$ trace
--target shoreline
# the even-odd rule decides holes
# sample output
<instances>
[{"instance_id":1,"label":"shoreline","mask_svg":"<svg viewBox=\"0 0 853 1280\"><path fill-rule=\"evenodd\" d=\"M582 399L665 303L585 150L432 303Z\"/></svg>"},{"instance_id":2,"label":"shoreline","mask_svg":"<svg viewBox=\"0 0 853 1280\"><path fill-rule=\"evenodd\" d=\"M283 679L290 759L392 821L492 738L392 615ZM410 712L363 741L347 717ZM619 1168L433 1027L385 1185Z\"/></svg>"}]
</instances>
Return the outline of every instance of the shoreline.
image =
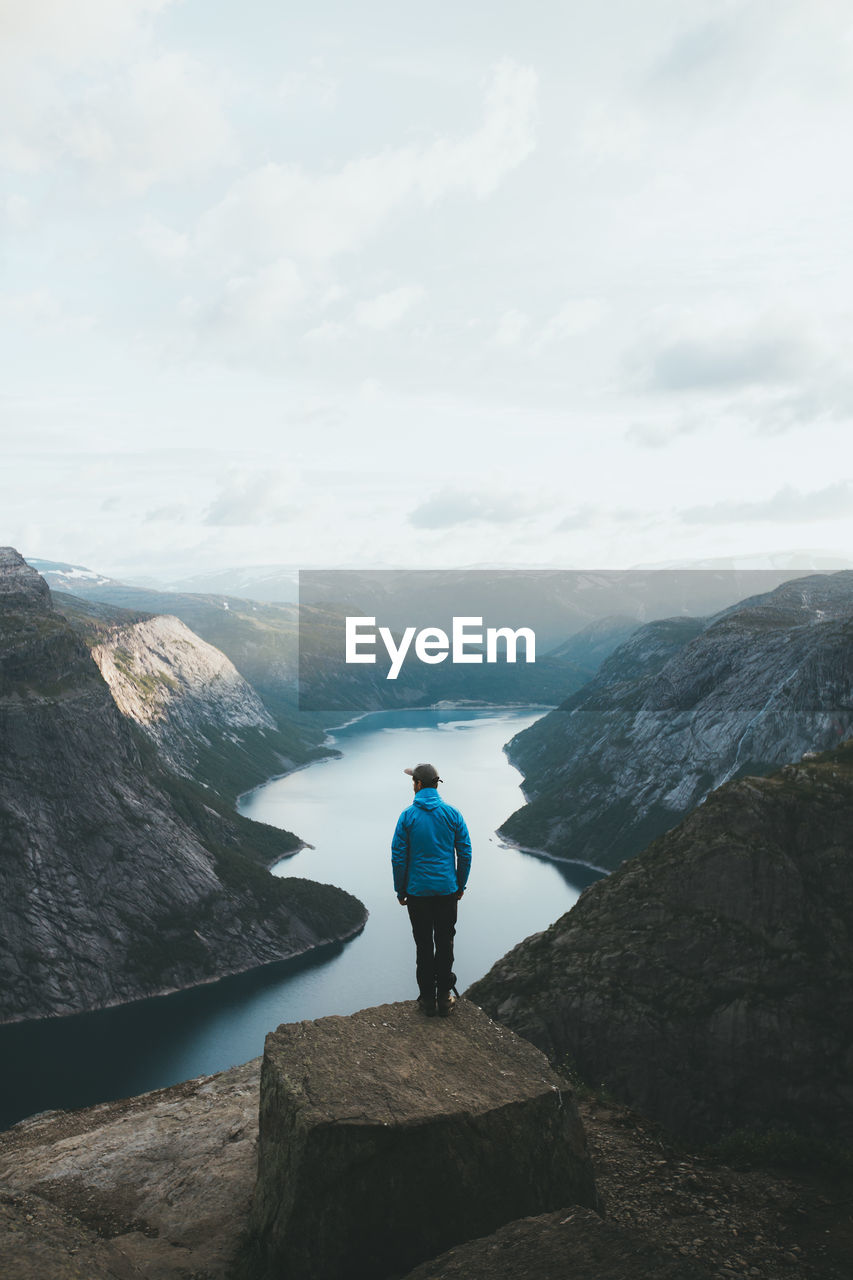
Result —
<instances>
[{"instance_id":1,"label":"shoreline","mask_svg":"<svg viewBox=\"0 0 853 1280\"><path fill-rule=\"evenodd\" d=\"M265 787L308 768L342 758L343 752L327 744L334 733L347 728L372 715L395 714L402 712L427 712L461 710L514 711L527 708L531 713L541 711L543 715L555 708L549 704L532 704L525 702L496 704L477 700L449 701L441 700L428 706L419 706L384 708L358 713L342 723L324 727L327 741L317 750L323 750L323 754L275 774L238 795L234 804L237 814L249 821L257 821L241 811L239 807L243 800ZM297 847L263 864L269 872L304 850L316 848L310 843L293 833L299 841ZM550 858L545 852L526 848L501 836L498 828L492 833L507 845L523 852ZM512 767L516 768L507 749L509 744L505 743L501 748ZM599 872L605 869L573 860L567 860ZM524 796L524 790L521 784L519 788ZM554 857L553 861L566 861Z\"/></svg>"},{"instance_id":2,"label":"shoreline","mask_svg":"<svg viewBox=\"0 0 853 1280\"><path fill-rule=\"evenodd\" d=\"M524 845L508 836L502 835L499 828L495 834L505 846L533 856L539 857L548 861L564 865L582 867L599 873L603 876L608 876L612 874L614 869L609 869L575 858L564 858L546 851Z\"/></svg>"}]
</instances>

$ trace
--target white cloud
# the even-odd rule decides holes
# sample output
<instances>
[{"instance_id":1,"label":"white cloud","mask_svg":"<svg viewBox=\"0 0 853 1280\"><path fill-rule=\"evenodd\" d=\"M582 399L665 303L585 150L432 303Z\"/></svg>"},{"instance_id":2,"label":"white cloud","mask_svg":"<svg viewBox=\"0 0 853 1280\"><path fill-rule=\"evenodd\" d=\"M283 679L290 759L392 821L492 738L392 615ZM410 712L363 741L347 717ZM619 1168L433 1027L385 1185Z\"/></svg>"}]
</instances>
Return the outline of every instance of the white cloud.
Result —
<instances>
[{"instance_id":1,"label":"white cloud","mask_svg":"<svg viewBox=\"0 0 853 1280\"><path fill-rule=\"evenodd\" d=\"M530 519L541 511L543 504L532 498L526 498L514 492L468 492L445 490L434 495L411 512L408 522L413 526L426 529L442 529L475 522L503 525Z\"/></svg>"},{"instance_id":2,"label":"white cloud","mask_svg":"<svg viewBox=\"0 0 853 1280\"><path fill-rule=\"evenodd\" d=\"M37 333L58 335L86 331L93 325L89 316L71 314L53 292L45 287L24 293L0 294L0 322L10 323L16 331L26 327Z\"/></svg>"},{"instance_id":3,"label":"white cloud","mask_svg":"<svg viewBox=\"0 0 853 1280\"><path fill-rule=\"evenodd\" d=\"M240 337L250 339L259 333L272 331L291 315L295 307L305 297L305 288L297 266L289 259L284 258L265 266L250 274L232 277L227 281L221 299L203 315L206 323L229 331Z\"/></svg>"},{"instance_id":4,"label":"white cloud","mask_svg":"<svg viewBox=\"0 0 853 1280\"><path fill-rule=\"evenodd\" d=\"M394 327L410 309L424 298L425 290L419 286L403 286L383 293L358 305L355 312L358 324L364 327L377 330L384 330Z\"/></svg>"},{"instance_id":5,"label":"white cloud","mask_svg":"<svg viewBox=\"0 0 853 1280\"><path fill-rule=\"evenodd\" d=\"M500 318L494 337L494 341L497 345L506 347L515 346L519 344L530 326L530 318L525 314L513 308L504 312Z\"/></svg>"},{"instance_id":6,"label":"white cloud","mask_svg":"<svg viewBox=\"0 0 853 1280\"><path fill-rule=\"evenodd\" d=\"M300 507L291 496L301 488L292 477L286 477L279 473L262 473L241 471L232 474L221 484L219 492L205 512L203 521L206 525L223 526L266 525L287 522L299 514Z\"/></svg>"},{"instance_id":7,"label":"white cloud","mask_svg":"<svg viewBox=\"0 0 853 1280\"><path fill-rule=\"evenodd\" d=\"M189 246L189 237L185 234L177 232L155 218L149 217L138 230L137 234L140 241L153 258L163 261L179 261L186 256Z\"/></svg>"},{"instance_id":8,"label":"white cloud","mask_svg":"<svg viewBox=\"0 0 853 1280\"><path fill-rule=\"evenodd\" d=\"M787 485L768 498L752 501L726 501L689 508L680 512L680 519L689 524L728 524L744 522L763 522L787 525L848 518L853 510L853 480L843 480L822 489L805 493Z\"/></svg>"},{"instance_id":9,"label":"white cloud","mask_svg":"<svg viewBox=\"0 0 853 1280\"><path fill-rule=\"evenodd\" d=\"M338 93L338 83L336 79L324 71L323 60L316 58L311 60L308 70L289 71L282 76L277 87L277 96L286 104L295 103L302 109L308 107L328 111L336 106Z\"/></svg>"},{"instance_id":10,"label":"white cloud","mask_svg":"<svg viewBox=\"0 0 853 1280\"><path fill-rule=\"evenodd\" d=\"M67 66L101 59L113 53L139 34L139 28L146 18L166 8L174 0L75 0L72 5L65 0L0 0L1 45L6 57L17 62L24 58L49 60Z\"/></svg>"},{"instance_id":11,"label":"white cloud","mask_svg":"<svg viewBox=\"0 0 853 1280\"><path fill-rule=\"evenodd\" d=\"M600 324L607 312L606 304L602 299L590 297L581 297L567 301L542 327L533 343L534 349L539 350L553 344L559 344L588 332Z\"/></svg>"},{"instance_id":12,"label":"white cloud","mask_svg":"<svg viewBox=\"0 0 853 1280\"><path fill-rule=\"evenodd\" d=\"M91 90L82 101L70 107L57 132L63 150L77 160L135 192L143 192L155 183L196 177L235 158L235 139L223 108L219 90L201 63L181 53L169 53L137 62L127 73Z\"/></svg>"},{"instance_id":13,"label":"white cloud","mask_svg":"<svg viewBox=\"0 0 853 1280\"><path fill-rule=\"evenodd\" d=\"M535 145L534 123L536 111L537 77L533 70L505 60L495 68L485 93L483 124L471 134L455 139L442 138L421 147L388 148L372 156L351 160L335 173L308 173L296 165L269 162L237 180L222 201L200 219L197 237L200 250L213 257L230 259L232 269L247 257L268 258L284 254L322 261L356 248L377 231L392 212L408 204L430 204L456 191L484 198L531 153Z\"/></svg>"},{"instance_id":14,"label":"white cloud","mask_svg":"<svg viewBox=\"0 0 853 1280\"><path fill-rule=\"evenodd\" d=\"M24 230L31 224L32 216L30 201L25 197L19 194L10 194L5 200L5 212L6 220L9 226L17 230Z\"/></svg>"}]
</instances>

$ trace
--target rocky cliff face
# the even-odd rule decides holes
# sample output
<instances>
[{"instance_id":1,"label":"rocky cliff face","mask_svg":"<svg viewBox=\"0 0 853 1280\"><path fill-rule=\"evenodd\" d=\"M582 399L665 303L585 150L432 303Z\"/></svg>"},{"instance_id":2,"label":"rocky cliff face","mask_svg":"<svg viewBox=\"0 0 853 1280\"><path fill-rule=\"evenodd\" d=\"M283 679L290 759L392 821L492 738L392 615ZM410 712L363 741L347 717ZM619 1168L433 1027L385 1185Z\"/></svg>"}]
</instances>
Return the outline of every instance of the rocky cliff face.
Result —
<instances>
[{"instance_id":1,"label":"rocky cliff face","mask_svg":"<svg viewBox=\"0 0 853 1280\"><path fill-rule=\"evenodd\" d=\"M174 771L201 781L231 798L250 786L294 766L276 723L255 692L226 656L197 636L177 618L165 615L106 629L90 650L121 712L136 722L157 746L159 754Z\"/></svg>"},{"instance_id":2,"label":"rocky cliff face","mask_svg":"<svg viewBox=\"0 0 853 1280\"><path fill-rule=\"evenodd\" d=\"M586 890L574 908L543 933L525 940L467 993L482 1007L558 1059L572 1062L587 1081L602 1082L615 1094L680 1134L704 1140L736 1128L780 1127L825 1139L853 1140L853 742L766 778L749 778L727 784L673 830L610 877Z\"/></svg>"},{"instance_id":3,"label":"rocky cliff face","mask_svg":"<svg viewBox=\"0 0 853 1280\"><path fill-rule=\"evenodd\" d=\"M509 743L509 757L523 771L528 804L504 823L502 833L526 847L610 869L678 822L722 781L752 773L765 773L810 751L829 748L853 732L853 571L789 582L766 595L750 599L710 619L673 618L643 626L606 660L595 678L556 710Z\"/></svg>"},{"instance_id":4,"label":"rocky cliff face","mask_svg":"<svg viewBox=\"0 0 853 1280\"><path fill-rule=\"evenodd\" d=\"M292 848L291 842L268 829L232 816L210 796L163 770L153 750L122 717L86 647L63 618L52 609L44 582L11 548L0 551L0 1021L80 1011L193 984L295 954L359 930L366 916L361 904L340 890L299 880L278 881L256 865Z\"/></svg>"}]
</instances>

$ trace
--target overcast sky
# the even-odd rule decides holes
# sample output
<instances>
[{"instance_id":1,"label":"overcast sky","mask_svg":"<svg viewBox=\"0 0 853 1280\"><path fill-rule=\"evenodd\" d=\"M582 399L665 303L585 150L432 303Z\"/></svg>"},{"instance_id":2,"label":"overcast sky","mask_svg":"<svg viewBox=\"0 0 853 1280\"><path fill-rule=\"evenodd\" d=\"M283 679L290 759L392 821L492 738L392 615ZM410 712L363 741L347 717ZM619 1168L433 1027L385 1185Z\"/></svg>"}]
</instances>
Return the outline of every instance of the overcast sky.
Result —
<instances>
[{"instance_id":1,"label":"overcast sky","mask_svg":"<svg viewBox=\"0 0 853 1280\"><path fill-rule=\"evenodd\" d=\"M283 5L278 0L0 0L2 463L0 543L121 576L182 574L240 564L454 566L481 563L604 568L803 548L853 556L853 253L853 11L848 0L560 0Z\"/></svg>"}]
</instances>

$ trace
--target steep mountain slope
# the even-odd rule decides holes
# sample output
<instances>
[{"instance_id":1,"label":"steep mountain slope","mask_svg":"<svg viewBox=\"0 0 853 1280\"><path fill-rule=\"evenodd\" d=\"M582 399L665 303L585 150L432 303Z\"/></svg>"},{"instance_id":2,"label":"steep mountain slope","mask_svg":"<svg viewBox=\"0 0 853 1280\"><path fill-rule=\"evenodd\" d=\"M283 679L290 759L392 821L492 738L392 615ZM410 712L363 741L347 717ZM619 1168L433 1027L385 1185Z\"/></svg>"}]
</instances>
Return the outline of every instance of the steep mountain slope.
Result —
<instances>
[{"instance_id":1,"label":"steep mountain slope","mask_svg":"<svg viewBox=\"0 0 853 1280\"><path fill-rule=\"evenodd\" d=\"M271 877L259 866L293 849L293 838L230 815L213 796L163 770L152 747L121 715L86 647L65 620L51 608L47 585L11 548L0 549L0 1021L89 1009L199 982L301 953L328 940L350 936L364 924L365 911L353 897L333 887Z\"/></svg>"},{"instance_id":2,"label":"steep mountain slope","mask_svg":"<svg viewBox=\"0 0 853 1280\"><path fill-rule=\"evenodd\" d=\"M585 891L574 908L544 932L523 941L467 992L485 1010L560 1060L574 1064L585 1079L603 1085L674 1132L704 1140L736 1128L784 1127L812 1137L853 1141L853 745L847 745L764 778L746 778L723 786L678 826L616 872Z\"/></svg>"},{"instance_id":3,"label":"steep mountain slope","mask_svg":"<svg viewBox=\"0 0 853 1280\"><path fill-rule=\"evenodd\" d=\"M160 755L176 772L204 783L232 802L240 792L303 761L288 756L289 742L248 682L219 650L200 639L177 618L140 616L108 606L92 604L62 593L51 593L56 606L86 640L120 710L139 725L157 747Z\"/></svg>"},{"instance_id":4,"label":"steep mountain slope","mask_svg":"<svg viewBox=\"0 0 853 1280\"><path fill-rule=\"evenodd\" d=\"M225 595L195 595L127 585L85 569L38 561L45 566L44 578L58 595L60 608L70 613L74 601L79 602L75 625L81 620L80 609L89 608L91 620L103 609L129 612L138 618L161 615L177 617L196 635L225 654L243 678L250 684L277 722L283 751L294 763L304 763L325 753L319 749L325 736L323 718L297 711L298 607L294 604L267 604Z\"/></svg>"},{"instance_id":5,"label":"steep mountain slope","mask_svg":"<svg viewBox=\"0 0 853 1280\"><path fill-rule=\"evenodd\" d=\"M676 823L722 781L749 773L764 773L811 750L829 748L853 731L853 571L789 582L766 595L749 599L710 619L674 618L642 626L604 662L594 680L508 745L509 758L524 772L527 805L508 818L501 832L523 846L612 869Z\"/></svg>"}]
</instances>

